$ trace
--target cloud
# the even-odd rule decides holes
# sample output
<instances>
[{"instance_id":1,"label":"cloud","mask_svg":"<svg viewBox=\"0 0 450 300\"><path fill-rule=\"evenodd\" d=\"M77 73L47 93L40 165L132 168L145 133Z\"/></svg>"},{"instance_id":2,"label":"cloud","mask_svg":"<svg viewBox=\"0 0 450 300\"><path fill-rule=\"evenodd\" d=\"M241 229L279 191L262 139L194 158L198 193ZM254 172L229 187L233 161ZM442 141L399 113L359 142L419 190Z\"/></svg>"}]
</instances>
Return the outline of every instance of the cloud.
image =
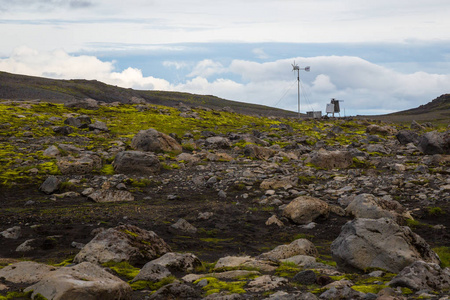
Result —
<instances>
[{"instance_id":1,"label":"cloud","mask_svg":"<svg viewBox=\"0 0 450 300\"><path fill-rule=\"evenodd\" d=\"M295 57L262 63L246 60L234 60L226 64L210 59L200 60L196 65L165 60L162 65L169 70L174 69L185 74L174 83L158 76L145 76L139 68L126 67L122 70L116 70L116 61L103 61L92 55L71 55L62 50L44 52L20 46L8 57L0 60L0 71L61 79L96 79L106 83L128 88L155 90L169 90L213 95L227 99L265 105L297 111L297 81L291 65L294 60L302 67L311 66L311 72L300 71L301 87L301 112L312 110L324 110L331 97L344 100L343 107L348 115L386 113L415 107L426 103L440 95L449 92L450 74L436 74L424 72L401 73L389 68L372 63L358 57L340 56Z\"/></svg>"},{"instance_id":2,"label":"cloud","mask_svg":"<svg viewBox=\"0 0 450 300\"><path fill-rule=\"evenodd\" d=\"M269 55L266 53L265 52L262 48L256 48L251 51L256 55L257 58L261 59L265 59L269 58Z\"/></svg>"},{"instance_id":3,"label":"cloud","mask_svg":"<svg viewBox=\"0 0 450 300\"><path fill-rule=\"evenodd\" d=\"M52 11L59 8L74 8L76 9L81 8L85 8L93 6L95 2L88 0L72 0L68 1L64 0L16 0L12 1L8 0L0 0L0 10L7 11L19 11L23 10L32 11Z\"/></svg>"}]
</instances>

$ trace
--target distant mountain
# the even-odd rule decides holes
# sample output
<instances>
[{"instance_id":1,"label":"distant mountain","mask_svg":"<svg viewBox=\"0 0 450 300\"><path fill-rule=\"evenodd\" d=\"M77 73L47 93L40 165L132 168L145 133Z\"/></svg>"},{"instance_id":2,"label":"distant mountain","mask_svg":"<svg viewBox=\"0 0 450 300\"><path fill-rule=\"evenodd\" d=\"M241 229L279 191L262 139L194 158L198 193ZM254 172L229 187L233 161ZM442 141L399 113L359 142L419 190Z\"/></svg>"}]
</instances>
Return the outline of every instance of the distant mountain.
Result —
<instances>
[{"instance_id":1,"label":"distant mountain","mask_svg":"<svg viewBox=\"0 0 450 300\"><path fill-rule=\"evenodd\" d=\"M90 98L108 103L114 102L129 103L136 99L143 99L148 103L169 106L174 106L181 102L188 105L195 106L202 106L214 109L221 109L225 107L229 107L236 112L247 114L269 116L281 116L285 117L294 116L298 116L295 112L264 106L222 99L211 95L199 95L179 92L159 91L147 91L128 89L110 85L94 80L59 80L0 72L0 100L35 100L39 99L45 101L60 103Z\"/></svg>"}]
</instances>

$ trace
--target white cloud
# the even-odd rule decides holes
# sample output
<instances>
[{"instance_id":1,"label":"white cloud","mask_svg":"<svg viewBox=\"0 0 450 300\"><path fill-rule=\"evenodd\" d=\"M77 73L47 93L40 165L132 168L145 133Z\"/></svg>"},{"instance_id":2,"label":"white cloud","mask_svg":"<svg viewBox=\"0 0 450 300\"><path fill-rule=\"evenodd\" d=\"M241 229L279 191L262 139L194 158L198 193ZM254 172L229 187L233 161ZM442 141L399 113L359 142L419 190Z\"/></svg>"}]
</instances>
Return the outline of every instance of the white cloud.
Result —
<instances>
[{"instance_id":1,"label":"white cloud","mask_svg":"<svg viewBox=\"0 0 450 300\"><path fill-rule=\"evenodd\" d=\"M424 72L418 72L406 74L367 61L357 57L339 56L298 57L263 63L241 60L234 60L228 66L213 60L203 60L194 66L189 74L174 84L164 79L151 76L144 76L141 70L131 67L124 70L115 70L115 61L102 61L94 56L72 56L61 50L42 52L23 47L15 50L8 58L0 59L0 71L61 79L94 79L122 87L140 89L172 90L213 95L227 99L260 104L297 111L296 73L292 72L291 64L294 60L302 67L311 66L311 72L300 71L301 85L301 100L302 112L310 110L323 110L331 97L344 100L343 106L348 114L372 114L396 111L415 107L428 102L440 95L447 92L450 85L450 74L435 74ZM188 68L190 66L167 61L163 64L169 68ZM214 74L216 79L210 79Z\"/></svg>"},{"instance_id":2,"label":"white cloud","mask_svg":"<svg viewBox=\"0 0 450 300\"><path fill-rule=\"evenodd\" d=\"M170 61L164 61L163 64L163 66L168 67L173 67L177 70L183 69L189 66L188 65L188 64L184 62Z\"/></svg>"}]
</instances>

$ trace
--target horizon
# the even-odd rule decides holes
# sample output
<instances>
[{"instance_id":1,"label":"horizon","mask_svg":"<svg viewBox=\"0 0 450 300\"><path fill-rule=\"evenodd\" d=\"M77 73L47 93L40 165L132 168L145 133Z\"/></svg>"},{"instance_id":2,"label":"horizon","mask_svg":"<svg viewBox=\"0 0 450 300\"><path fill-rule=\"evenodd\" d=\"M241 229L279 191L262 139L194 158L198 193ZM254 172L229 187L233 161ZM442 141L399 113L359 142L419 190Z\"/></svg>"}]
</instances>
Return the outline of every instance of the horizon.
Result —
<instances>
[{"instance_id":1,"label":"horizon","mask_svg":"<svg viewBox=\"0 0 450 300\"><path fill-rule=\"evenodd\" d=\"M105 83L140 90L156 90L175 91L214 96L234 101L258 104L297 112L297 81L291 65L294 61L302 68L310 66L311 72L300 71L301 89L301 112L324 110L331 98L344 100L342 108L349 115L379 115L412 108L428 103L439 96L450 92L450 38L446 30L450 25L447 15L450 10L450 3L440 0L428 2L399 0L394 3L385 0L362 3L354 0L345 3L331 0L280 1L264 0L259 2L219 1L212 3L200 0L190 3L175 0L167 1L154 1L132 0L127 4L114 0L57 0L11 1L0 0L0 30L3 40L0 50L0 70L11 73L59 79L95 79Z\"/></svg>"}]
</instances>

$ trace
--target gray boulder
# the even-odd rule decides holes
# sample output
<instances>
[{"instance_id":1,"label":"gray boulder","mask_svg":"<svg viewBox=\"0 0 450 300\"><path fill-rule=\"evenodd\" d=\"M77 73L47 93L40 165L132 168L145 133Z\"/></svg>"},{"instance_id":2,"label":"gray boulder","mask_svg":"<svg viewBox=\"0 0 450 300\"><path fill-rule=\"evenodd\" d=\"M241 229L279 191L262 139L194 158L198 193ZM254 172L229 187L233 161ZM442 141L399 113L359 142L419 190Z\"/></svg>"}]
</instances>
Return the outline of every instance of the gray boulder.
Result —
<instances>
[{"instance_id":1,"label":"gray boulder","mask_svg":"<svg viewBox=\"0 0 450 300\"><path fill-rule=\"evenodd\" d=\"M304 239L298 239L287 245L281 245L268 252L262 254L257 258L262 259L266 259L274 261L278 261L299 255L306 255L316 257L319 255L317 250L313 243L308 240Z\"/></svg>"},{"instance_id":2,"label":"gray boulder","mask_svg":"<svg viewBox=\"0 0 450 300\"><path fill-rule=\"evenodd\" d=\"M41 185L39 189L41 191L46 194L51 194L57 191L61 182L56 176L50 176L46 178L46 179Z\"/></svg>"},{"instance_id":3,"label":"gray boulder","mask_svg":"<svg viewBox=\"0 0 450 300\"><path fill-rule=\"evenodd\" d=\"M437 290L437 291L450 289L450 268L441 269L438 264L428 263L421 261L417 261L406 267L395 277L390 281L389 285L393 287L406 287L413 290Z\"/></svg>"},{"instance_id":4,"label":"gray boulder","mask_svg":"<svg viewBox=\"0 0 450 300\"><path fill-rule=\"evenodd\" d=\"M123 190L96 190L88 195L88 198L93 201L98 203L113 202L127 202L134 201L135 199L133 195L129 191Z\"/></svg>"},{"instance_id":5,"label":"gray boulder","mask_svg":"<svg viewBox=\"0 0 450 300\"><path fill-rule=\"evenodd\" d=\"M213 136L215 137L208 137L206 140L205 145L210 148L219 149L223 149L230 148L232 144L228 138L217 136Z\"/></svg>"},{"instance_id":6,"label":"gray boulder","mask_svg":"<svg viewBox=\"0 0 450 300\"><path fill-rule=\"evenodd\" d=\"M21 227L19 226L15 226L10 228L9 228L1 232L0 231L0 236L1 236L8 239L18 239L21 235Z\"/></svg>"},{"instance_id":7,"label":"gray boulder","mask_svg":"<svg viewBox=\"0 0 450 300\"><path fill-rule=\"evenodd\" d=\"M56 134L65 135L65 136L70 134L74 131L72 127L68 126L54 126L52 129Z\"/></svg>"},{"instance_id":8,"label":"gray boulder","mask_svg":"<svg viewBox=\"0 0 450 300\"><path fill-rule=\"evenodd\" d=\"M152 128L151 129L139 131L133 138L131 143L131 147L136 150L142 151L157 152L171 152L182 153L182 146L173 138Z\"/></svg>"},{"instance_id":9,"label":"gray boulder","mask_svg":"<svg viewBox=\"0 0 450 300\"><path fill-rule=\"evenodd\" d=\"M167 268L163 266L158 264L154 264L150 262L150 263L145 264L143 268L141 269L139 273L132 281L132 282L141 281L146 281L157 282L172 275L172 274Z\"/></svg>"},{"instance_id":10,"label":"gray boulder","mask_svg":"<svg viewBox=\"0 0 450 300\"><path fill-rule=\"evenodd\" d=\"M410 144L408 143L418 144L419 140L419 136L416 132L408 130L400 130L396 135L396 137L400 144L405 145Z\"/></svg>"},{"instance_id":11,"label":"gray boulder","mask_svg":"<svg viewBox=\"0 0 450 300\"><path fill-rule=\"evenodd\" d=\"M436 131L431 131L433 132L428 132L423 135L419 140L418 146L419 150L425 154L429 155L440 154L450 154L450 131L440 133Z\"/></svg>"},{"instance_id":12,"label":"gray boulder","mask_svg":"<svg viewBox=\"0 0 450 300\"><path fill-rule=\"evenodd\" d=\"M284 285L288 284L289 281L285 278L276 276L268 275L265 275L258 277L248 283L247 286L246 290L250 292L263 292L276 289Z\"/></svg>"},{"instance_id":13,"label":"gray boulder","mask_svg":"<svg viewBox=\"0 0 450 300\"><path fill-rule=\"evenodd\" d=\"M283 210L283 216L287 217L297 224L307 224L311 222L320 217L328 217L329 213L329 207L327 203L317 198L312 197L308 196L300 196L291 201Z\"/></svg>"},{"instance_id":14,"label":"gray boulder","mask_svg":"<svg viewBox=\"0 0 450 300\"><path fill-rule=\"evenodd\" d=\"M342 228L340 235L335 239L331 245L331 250L333 259L337 264L339 269L346 271L359 271L368 268L380 268L394 273L398 273L405 267L418 260L423 260L433 263L440 263L439 258L431 249L429 245L419 236L411 231L409 227L401 227L391 219L385 218L378 219L356 219L345 224Z\"/></svg>"},{"instance_id":15,"label":"gray boulder","mask_svg":"<svg viewBox=\"0 0 450 300\"><path fill-rule=\"evenodd\" d=\"M304 285L311 285L315 283L316 283L316 281L317 277L315 272L311 270L306 270L298 273L294 276L292 280L297 283Z\"/></svg>"},{"instance_id":16,"label":"gray boulder","mask_svg":"<svg viewBox=\"0 0 450 300\"><path fill-rule=\"evenodd\" d=\"M26 288L24 291L27 292L32 291L32 298L35 298L39 294L47 299L52 299L56 300L63 299L79 299L94 300L98 299L113 300L131 299L132 290L130 286L119 278L107 272L97 265L88 262L84 262L74 266L61 268L47 273L41 280L35 284Z\"/></svg>"},{"instance_id":17,"label":"gray boulder","mask_svg":"<svg viewBox=\"0 0 450 300\"><path fill-rule=\"evenodd\" d=\"M199 299L199 293L194 289L191 286L176 282L171 284L164 286L151 295L149 299L154 300L166 300L187 299Z\"/></svg>"},{"instance_id":18,"label":"gray boulder","mask_svg":"<svg viewBox=\"0 0 450 300\"><path fill-rule=\"evenodd\" d=\"M56 156L60 155L60 150L54 145L52 145L43 151L43 155L49 157L58 157Z\"/></svg>"},{"instance_id":19,"label":"gray boulder","mask_svg":"<svg viewBox=\"0 0 450 300\"><path fill-rule=\"evenodd\" d=\"M119 262L123 261L127 261L133 264L143 264L160 256L168 252L171 252L171 248L156 233L142 229L132 225L120 225L120 226L103 231L99 233L87 244L83 248L74 259L75 264L85 261L96 263L105 263L111 261Z\"/></svg>"},{"instance_id":20,"label":"gray boulder","mask_svg":"<svg viewBox=\"0 0 450 300\"><path fill-rule=\"evenodd\" d=\"M385 217L392 219L397 221L400 217L405 211L401 204L396 201L388 201L378 198L371 194L361 194L356 196L352 202L348 205L346 209L346 213L355 217L356 218L362 218L377 219Z\"/></svg>"},{"instance_id":21,"label":"gray boulder","mask_svg":"<svg viewBox=\"0 0 450 300\"><path fill-rule=\"evenodd\" d=\"M249 144L244 147L244 155L248 156L249 157L258 159L262 160L266 160L271 157L275 155L277 151L265 147L259 146L253 144Z\"/></svg>"},{"instance_id":22,"label":"gray boulder","mask_svg":"<svg viewBox=\"0 0 450 300\"><path fill-rule=\"evenodd\" d=\"M13 283L20 284L31 284L35 283L39 281L43 278L50 272L57 270L57 268L55 267L40 263L29 261L25 261L12 264L0 269L0 278L5 278L5 280Z\"/></svg>"},{"instance_id":23,"label":"gray boulder","mask_svg":"<svg viewBox=\"0 0 450 300\"><path fill-rule=\"evenodd\" d=\"M305 163L310 163L318 167L326 169L345 168L349 167L353 163L353 159L351 153L347 151L338 151L340 150L333 151L329 151L322 149L318 151L312 152L309 156L305 161Z\"/></svg>"},{"instance_id":24,"label":"gray boulder","mask_svg":"<svg viewBox=\"0 0 450 300\"><path fill-rule=\"evenodd\" d=\"M105 132L109 130L106 124L106 123L99 121L94 122L96 123L90 124L88 126L89 130L93 131L96 130L101 131L105 131Z\"/></svg>"},{"instance_id":25,"label":"gray boulder","mask_svg":"<svg viewBox=\"0 0 450 300\"><path fill-rule=\"evenodd\" d=\"M100 169L102 166L102 160L99 156L91 154L86 154L77 158L70 156L62 157L57 160L57 165L59 169L63 175L86 174L90 173L95 169Z\"/></svg>"},{"instance_id":26,"label":"gray boulder","mask_svg":"<svg viewBox=\"0 0 450 300\"><path fill-rule=\"evenodd\" d=\"M194 272L195 268L202 265L202 264L199 258L193 254L189 253L179 253L169 252L158 258L149 262L149 263L163 266L173 271L190 272Z\"/></svg>"},{"instance_id":27,"label":"gray boulder","mask_svg":"<svg viewBox=\"0 0 450 300\"><path fill-rule=\"evenodd\" d=\"M159 160L156 155L147 152L137 151L124 151L118 153L115 158L113 163L114 169L116 173L131 174L137 174L148 175L157 173L161 170L161 165Z\"/></svg>"},{"instance_id":28,"label":"gray boulder","mask_svg":"<svg viewBox=\"0 0 450 300\"><path fill-rule=\"evenodd\" d=\"M171 228L182 231L187 233L194 234L197 232L197 228L195 227L184 219L180 218L177 222L171 225Z\"/></svg>"}]
</instances>

